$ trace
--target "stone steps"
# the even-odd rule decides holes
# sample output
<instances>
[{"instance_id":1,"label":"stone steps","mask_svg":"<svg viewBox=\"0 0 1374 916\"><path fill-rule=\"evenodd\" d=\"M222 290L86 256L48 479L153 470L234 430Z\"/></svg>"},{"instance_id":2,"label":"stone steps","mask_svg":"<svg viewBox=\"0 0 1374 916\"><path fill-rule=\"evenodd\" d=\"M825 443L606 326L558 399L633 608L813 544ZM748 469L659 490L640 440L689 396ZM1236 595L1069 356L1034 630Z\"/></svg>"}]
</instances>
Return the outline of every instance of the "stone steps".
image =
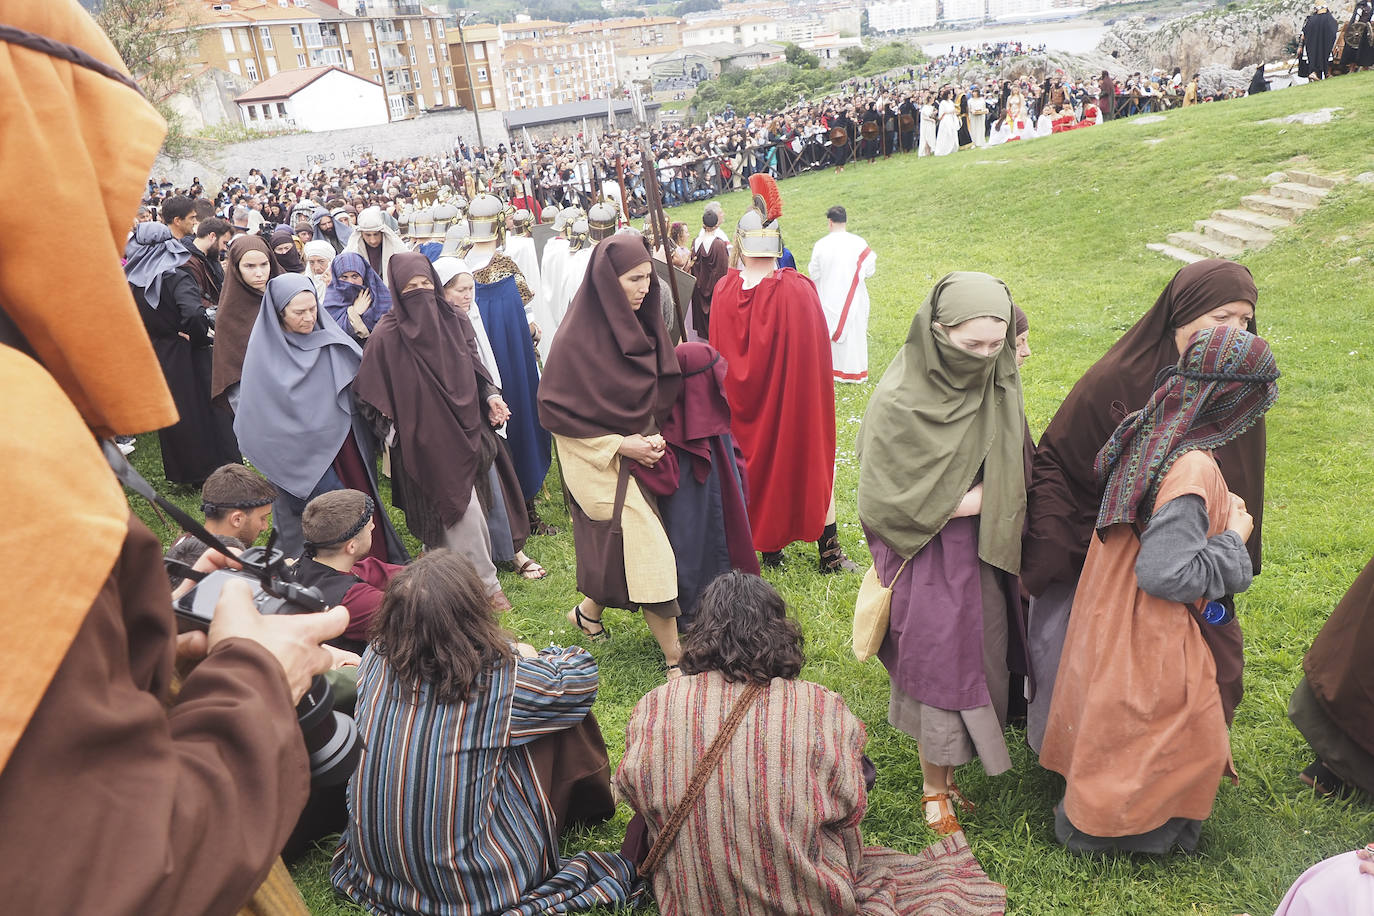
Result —
<instances>
[{"instance_id":1,"label":"stone steps","mask_svg":"<svg viewBox=\"0 0 1374 916\"><path fill-rule=\"evenodd\" d=\"M1211 218L1215 220L1222 220L1247 225L1253 228L1273 232L1292 225L1293 221L1284 217L1275 216L1248 209L1223 209L1212 212Z\"/></svg>"},{"instance_id":2,"label":"stone steps","mask_svg":"<svg viewBox=\"0 0 1374 916\"><path fill-rule=\"evenodd\" d=\"M1289 219L1294 221L1305 213L1315 209L1316 205L1278 196L1267 192L1262 192L1257 194L1247 195L1242 198L1242 205L1257 212Z\"/></svg>"},{"instance_id":3,"label":"stone steps","mask_svg":"<svg viewBox=\"0 0 1374 916\"><path fill-rule=\"evenodd\" d=\"M1270 194L1279 197L1308 204L1315 207L1329 194L1329 189L1298 182L1286 181L1274 184L1270 188Z\"/></svg>"},{"instance_id":4,"label":"stone steps","mask_svg":"<svg viewBox=\"0 0 1374 916\"><path fill-rule=\"evenodd\" d=\"M1326 176L1308 172L1289 169L1285 172L1287 179L1291 182L1309 185L1316 188L1333 189L1345 179L1334 176Z\"/></svg>"},{"instance_id":5,"label":"stone steps","mask_svg":"<svg viewBox=\"0 0 1374 916\"><path fill-rule=\"evenodd\" d=\"M1276 232L1291 225L1304 214L1316 208L1332 189L1346 179L1336 176L1326 176L1300 170L1289 170L1269 176L1269 189L1242 197L1240 208L1215 210L1208 218L1195 221L1193 230L1168 234L1167 243L1149 243L1147 248L1186 263L1192 263L1205 258L1235 258L1244 252L1262 249L1274 240Z\"/></svg>"},{"instance_id":6,"label":"stone steps","mask_svg":"<svg viewBox=\"0 0 1374 916\"><path fill-rule=\"evenodd\" d=\"M1193 263L1205 259L1205 256L1186 249L1180 248L1173 245L1160 243L1147 243L1147 249L1155 251L1185 263Z\"/></svg>"},{"instance_id":7,"label":"stone steps","mask_svg":"<svg viewBox=\"0 0 1374 916\"><path fill-rule=\"evenodd\" d=\"M1218 240L1197 232L1185 232L1174 232L1167 236L1167 240L1170 245L1202 253L1202 257L1230 259L1240 255L1243 250L1241 247Z\"/></svg>"},{"instance_id":8,"label":"stone steps","mask_svg":"<svg viewBox=\"0 0 1374 916\"><path fill-rule=\"evenodd\" d=\"M1194 225L1195 230L1207 237L1246 250L1254 250L1262 248L1274 240L1274 234L1270 231L1223 219L1205 219L1196 221Z\"/></svg>"}]
</instances>

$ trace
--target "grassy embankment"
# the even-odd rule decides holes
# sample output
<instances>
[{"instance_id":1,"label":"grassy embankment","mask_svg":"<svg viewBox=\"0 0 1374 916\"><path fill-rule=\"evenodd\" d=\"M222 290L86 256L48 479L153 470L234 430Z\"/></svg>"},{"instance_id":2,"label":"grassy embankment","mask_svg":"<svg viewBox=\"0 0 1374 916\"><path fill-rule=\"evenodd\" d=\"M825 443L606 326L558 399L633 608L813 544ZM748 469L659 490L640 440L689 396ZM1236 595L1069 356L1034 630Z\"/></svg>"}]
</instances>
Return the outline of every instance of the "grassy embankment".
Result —
<instances>
[{"instance_id":1,"label":"grassy embankment","mask_svg":"<svg viewBox=\"0 0 1374 916\"><path fill-rule=\"evenodd\" d=\"M1197 857L1149 861L1075 858L1054 843L1051 808L1061 791L1060 777L1039 769L1018 732L1009 732L1015 769L990 780L976 764L961 769L958 780L979 808L962 819L974 849L991 877L1007 885L1013 914L1266 914L1306 866L1374 838L1374 807L1318 801L1294 779L1310 755L1284 714L1306 647L1374 548L1374 236L1371 185L1350 182L1265 250L1244 257L1260 288L1258 321L1283 370L1280 401L1270 414L1264 573L1238 604L1247 637L1246 695L1232 733L1240 786L1223 785ZM1179 265L1143 248L1262 187L1265 175L1288 166L1351 176L1374 169L1374 75L1361 75L1168 114L1162 124L1121 123L937 160L909 157L784 181L786 239L804 268L830 204L846 204L852 226L879 254L870 334L873 377L877 378L904 338L911 317L936 279L954 269L983 270L1005 279L1031 319L1034 356L1023 371L1030 425L1037 436L1081 372L1150 305ZM869 727L869 752L880 774L864 824L866 841L915 852L933 840L919 816L920 776L913 742L885 724L888 682L879 664L856 664L847 645L858 576L822 578L816 574L814 546L794 545L781 571L768 573L804 625L809 663L803 675L837 690ZM637 699L661 682L658 652L641 621L613 610L606 617L617 638L594 647L604 678L596 709L615 763L621 754L625 723ZM571 536L533 540L528 551L552 571L548 580L530 584L502 574L516 610L506 620L513 633L537 645L578 641L562 615L576 600ZM867 561L855 513L854 438L872 383L838 391L838 495L842 540L855 560ZM316 913L356 912L333 898L327 882L327 854L321 852L295 872ZM568 840L566 848L617 848L627 814L623 809L614 824ZM1322 126L1259 124L1262 119L1341 105L1336 121ZM144 436L137 454L144 471L159 482L155 437ZM545 499L543 513L566 528L566 515L555 499ZM747 202L738 193L723 200L731 225ZM671 213L695 226L700 204Z\"/></svg>"}]
</instances>

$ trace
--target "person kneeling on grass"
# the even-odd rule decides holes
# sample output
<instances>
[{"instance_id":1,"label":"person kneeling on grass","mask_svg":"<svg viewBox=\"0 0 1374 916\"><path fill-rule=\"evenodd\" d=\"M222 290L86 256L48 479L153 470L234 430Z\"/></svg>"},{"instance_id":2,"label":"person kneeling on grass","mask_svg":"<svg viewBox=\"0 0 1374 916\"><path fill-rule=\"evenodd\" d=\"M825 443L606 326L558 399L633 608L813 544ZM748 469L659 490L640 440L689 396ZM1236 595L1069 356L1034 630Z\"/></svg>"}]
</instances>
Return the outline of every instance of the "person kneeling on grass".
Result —
<instances>
[{"instance_id":1,"label":"person kneeling on grass","mask_svg":"<svg viewBox=\"0 0 1374 916\"><path fill-rule=\"evenodd\" d=\"M513 642L497 623L481 581L470 562L450 550L432 550L392 578L359 670L356 720L366 750L349 784L348 823L332 861L333 887L373 913L512 914L578 911L628 902L633 867L617 853L586 852L563 860L558 841L565 826L603 821L614 813L604 741L590 712L599 686L596 661L580 647L539 650Z\"/></svg>"}]
</instances>

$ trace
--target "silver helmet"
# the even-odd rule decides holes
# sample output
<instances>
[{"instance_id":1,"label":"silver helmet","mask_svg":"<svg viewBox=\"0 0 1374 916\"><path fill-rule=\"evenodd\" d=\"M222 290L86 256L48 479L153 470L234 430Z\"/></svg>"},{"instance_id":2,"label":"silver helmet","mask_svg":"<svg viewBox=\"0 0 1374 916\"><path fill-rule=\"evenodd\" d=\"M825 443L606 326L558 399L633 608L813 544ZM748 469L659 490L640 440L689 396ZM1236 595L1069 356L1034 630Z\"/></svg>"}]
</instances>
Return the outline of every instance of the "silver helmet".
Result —
<instances>
[{"instance_id":1,"label":"silver helmet","mask_svg":"<svg viewBox=\"0 0 1374 916\"><path fill-rule=\"evenodd\" d=\"M616 209L607 202L599 202L590 208L587 215L588 230L592 240L600 240L608 237L614 233L617 227L618 217Z\"/></svg>"},{"instance_id":2,"label":"silver helmet","mask_svg":"<svg viewBox=\"0 0 1374 916\"><path fill-rule=\"evenodd\" d=\"M541 224L554 222L559 213L559 209L554 205L548 205L543 208L540 214L540 220Z\"/></svg>"},{"instance_id":3,"label":"silver helmet","mask_svg":"<svg viewBox=\"0 0 1374 916\"><path fill-rule=\"evenodd\" d=\"M469 226L466 220L459 219L446 230L441 257L456 256L462 245L470 236Z\"/></svg>"},{"instance_id":4,"label":"silver helmet","mask_svg":"<svg viewBox=\"0 0 1374 916\"><path fill-rule=\"evenodd\" d=\"M780 232L775 221L766 223L758 211L750 208L741 218L737 227L737 243L740 254L744 256L778 258L782 256L783 246Z\"/></svg>"},{"instance_id":5,"label":"silver helmet","mask_svg":"<svg viewBox=\"0 0 1374 916\"><path fill-rule=\"evenodd\" d=\"M500 233L497 227L504 228L504 206L500 199L490 194L479 194L470 203L467 212L472 241L479 242L499 240Z\"/></svg>"}]
</instances>

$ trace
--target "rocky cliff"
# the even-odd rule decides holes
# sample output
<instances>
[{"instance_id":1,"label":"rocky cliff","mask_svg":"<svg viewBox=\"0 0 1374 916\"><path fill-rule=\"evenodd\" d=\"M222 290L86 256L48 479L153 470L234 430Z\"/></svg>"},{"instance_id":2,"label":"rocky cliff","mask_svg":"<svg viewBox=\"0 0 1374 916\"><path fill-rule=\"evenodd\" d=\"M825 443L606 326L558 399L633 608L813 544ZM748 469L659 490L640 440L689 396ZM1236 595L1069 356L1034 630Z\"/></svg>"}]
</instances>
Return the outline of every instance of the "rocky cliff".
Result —
<instances>
[{"instance_id":1,"label":"rocky cliff","mask_svg":"<svg viewBox=\"0 0 1374 916\"><path fill-rule=\"evenodd\" d=\"M1257 64L1288 57L1310 6L1309 0L1261 0L1255 3L1238 4L1191 14L1155 24L1142 16L1133 16L1112 26L1098 45L1099 54L1115 57L1124 70L1148 72L1157 68L1171 73L1174 67L1180 67L1186 76L1211 68L1252 71Z\"/></svg>"}]
</instances>

